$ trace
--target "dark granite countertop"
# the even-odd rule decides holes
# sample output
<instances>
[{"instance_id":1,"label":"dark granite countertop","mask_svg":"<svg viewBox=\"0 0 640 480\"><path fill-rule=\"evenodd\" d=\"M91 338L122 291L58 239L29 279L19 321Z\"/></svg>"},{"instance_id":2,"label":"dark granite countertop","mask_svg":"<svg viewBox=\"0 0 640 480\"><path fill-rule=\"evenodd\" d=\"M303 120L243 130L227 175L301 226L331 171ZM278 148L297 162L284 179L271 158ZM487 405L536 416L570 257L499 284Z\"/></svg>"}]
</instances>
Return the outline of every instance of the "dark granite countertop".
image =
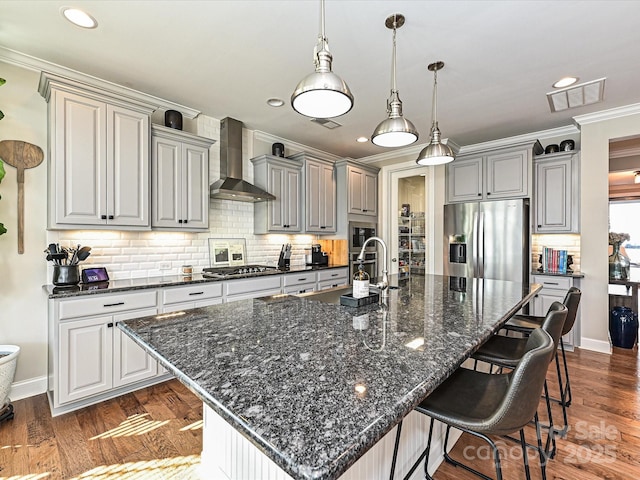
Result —
<instances>
[{"instance_id":1,"label":"dark granite countertop","mask_svg":"<svg viewBox=\"0 0 640 480\"><path fill-rule=\"evenodd\" d=\"M333 479L339 476L394 426L540 290L540 285L525 286L517 283L496 280L466 279L466 284L441 276L426 275L390 280L400 288L391 290L387 305L375 304L358 308L311 300L312 296L274 296L195 309L172 315L152 316L120 322L119 327L168 368L207 404L244 435L295 479ZM415 349L406 345L413 341Z\"/></svg>"},{"instance_id":2,"label":"dark granite countertop","mask_svg":"<svg viewBox=\"0 0 640 480\"><path fill-rule=\"evenodd\" d=\"M180 286L208 282L217 282L251 277L277 275L308 271L314 271L338 268L348 268L348 265L337 264L325 266L293 266L288 270L272 270L256 274L238 275L231 279L203 277L201 273L189 275L173 275L120 280L111 280L105 283L89 284L81 284L76 286L62 287L51 285L44 285L43 289L49 298L56 298L71 297L83 295L100 294L138 290L172 286Z\"/></svg>"},{"instance_id":3,"label":"dark granite countertop","mask_svg":"<svg viewBox=\"0 0 640 480\"><path fill-rule=\"evenodd\" d=\"M579 278L584 278L584 274L578 271L578 272L557 273L553 272L543 272L535 270L531 272L531 275L535 275L556 276L566 277Z\"/></svg>"}]
</instances>

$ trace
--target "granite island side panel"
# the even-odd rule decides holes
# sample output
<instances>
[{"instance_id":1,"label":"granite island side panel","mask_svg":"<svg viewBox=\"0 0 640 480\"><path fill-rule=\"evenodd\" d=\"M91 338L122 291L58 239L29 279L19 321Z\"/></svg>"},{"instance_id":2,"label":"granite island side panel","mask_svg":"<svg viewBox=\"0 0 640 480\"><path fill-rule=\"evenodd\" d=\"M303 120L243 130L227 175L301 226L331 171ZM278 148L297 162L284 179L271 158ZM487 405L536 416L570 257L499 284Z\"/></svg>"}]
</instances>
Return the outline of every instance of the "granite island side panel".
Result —
<instances>
[{"instance_id":1,"label":"granite island side panel","mask_svg":"<svg viewBox=\"0 0 640 480\"><path fill-rule=\"evenodd\" d=\"M117 325L170 370L206 403L292 477L300 479L333 479L340 475L392 428L540 290L540 286L493 280L467 279L464 287L446 277L429 275L391 280L400 288L391 290L387 305L377 304L356 308L320 302L293 296L268 297L124 321ZM407 343L424 338L424 343L416 348L407 347Z\"/></svg>"}]
</instances>

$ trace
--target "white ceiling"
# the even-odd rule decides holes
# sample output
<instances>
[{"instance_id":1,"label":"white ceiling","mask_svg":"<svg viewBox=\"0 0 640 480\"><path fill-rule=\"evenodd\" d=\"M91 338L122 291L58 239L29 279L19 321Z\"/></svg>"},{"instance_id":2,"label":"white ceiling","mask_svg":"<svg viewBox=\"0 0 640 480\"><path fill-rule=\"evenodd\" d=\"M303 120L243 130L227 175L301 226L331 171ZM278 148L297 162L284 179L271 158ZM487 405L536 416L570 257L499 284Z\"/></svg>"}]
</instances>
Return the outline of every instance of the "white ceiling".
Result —
<instances>
[{"instance_id":1,"label":"white ceiling","mask_svg":"<svg viewBox=\"0 0 640 480\"><path fill-rule=\"evenodd\" d=\"M439 76L438 118L443 136L463 145L569 125L573 116L640 102L640 62L635 61L640 43L640 1L398 1L326 0L326 30L334 60L333 70L347 82L356 97L353 111L335 120L344 126L330 131L293 112L288 99L299 80L313 71L312 54L319 27L319 4L318 0L278 1L91 1L75 0L71 5L85 9L100 22L96 30L84 30L69 24L59 13L66 1L0 1L0 46L182 104L219 119L229 116L244 122L247 128L264 131L339 155L358 158L388 151L370 143L356 144L355 137L368 136L384 117L390 84L391 32L383 24L388 15L402 12L407 21L397 34L398 64L397 80L405 115L420 130L420 144L428 141L433 76L425 67L438 59L447 64ZM552 114L545 96L553 82L566 75L577 76L584 82L606 77L605 102ZM264 103L270 96L285 99L287 105L276 110Z\"/></svg>"}]
</instances>

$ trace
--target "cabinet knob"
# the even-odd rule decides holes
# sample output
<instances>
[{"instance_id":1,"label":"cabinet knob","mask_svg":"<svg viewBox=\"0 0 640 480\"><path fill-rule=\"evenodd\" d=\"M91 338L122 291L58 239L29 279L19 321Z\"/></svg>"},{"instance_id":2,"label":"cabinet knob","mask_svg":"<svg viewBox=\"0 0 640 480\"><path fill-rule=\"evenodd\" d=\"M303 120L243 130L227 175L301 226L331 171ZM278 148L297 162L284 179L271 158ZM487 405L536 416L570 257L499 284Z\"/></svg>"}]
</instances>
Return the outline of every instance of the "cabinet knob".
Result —
<instances>
[{"instance_id":1,"label":"cabinet knob","mask_svg":"<svg viewBox=\"0 0 640 480\"><path fill-rule=\"evenodd\" d=\"M108 219L113 220L114 219L114 215L110 215L109 214Z\"/></svg>"},{"instance_id":2,"label":"cabinet knob","mask_svg":"<svg viewBox=\"0 0 640 480\"><path fill-rule=\"evenodd\" d=\"M483 195L480 193L476 194L480 197Z\"/></svg>"},{"instance_id":3,"label":"cabinet knob","mask_svg":"<svg viewBox=\"0 0 640 480\"><path fill-rule=\"evenodd\" d=\"M369 211L366 209L361 210L364 212L365 212Z\"/></svg>"},{"instance_id":4,"label":"cabinet knob","mask_svg":"<svg viewBox=\"0 0 640 480\"><path fill-rule=\"evenodd\" d=\"M108 328L112 328L114 325L113 323L108 323L107 326Z\"/></svg>"},{"instance_id":5,"label":"cabinet knob","mask_svg":"<svg viewBox=\"0 0 640 480\"><path fill-rule=\"evenodd\" d=\"M186 219L184 220L183 221L184 224L188 223L188 220Z\"/></svg>"},{"instance_id":6,"label":"cabinet knob","mask_svg":"<svg viewBox=\"0 0 640 480\"><path fill-rule=\"evenodd\" d=\"M178 221L179 224L182 224L183 222L182 218L181 220L180 218Z\"/></svg>"},{"instance_id":7,"label":"cabinet knob","mask_svg":"<svg viewBox=\"0 0 640 480\"><path fill-rule=\"evenodd\" d=\"M491 193L489 192L487 192L487 195L491 195Z\"/></svg>"},{"instance_id":8,"label":"cabinet knob","mask_svg":"<svg viewBox=\"0 0 640 480\"><path fill-rule=\"evenodd\" d=\"M541 225L537 225L538 228L541 228Z\"/></svg>"},{"instance_id":9,"label":"cabinet knob","mask_svg":"<svg viewBox=\"0 0 640 480\"><path fill-rule=\"evenodd\" d=\"M101 215L101 219L104 220L108 219L107 218L107 216L105 215Z\"/></svg>"}]
</instances>

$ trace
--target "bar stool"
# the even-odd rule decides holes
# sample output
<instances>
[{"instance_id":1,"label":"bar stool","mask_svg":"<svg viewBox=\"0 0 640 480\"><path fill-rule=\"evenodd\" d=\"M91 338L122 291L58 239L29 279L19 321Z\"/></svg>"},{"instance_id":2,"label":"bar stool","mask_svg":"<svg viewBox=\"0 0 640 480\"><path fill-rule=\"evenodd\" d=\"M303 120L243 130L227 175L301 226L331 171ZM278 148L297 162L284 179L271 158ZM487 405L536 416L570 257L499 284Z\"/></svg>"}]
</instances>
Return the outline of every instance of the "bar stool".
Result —
<instances>
[{"instance_id":1,"label":"bar stool","mask_svg":"<svg viewBox=\"0 0 640 480\"><path fill-rule=\"evenodd\" d=\"M472 355L473 359L501 367L515 368L526 350L527 338L519 338L495 335L486 342ZM557 357L557 349L568 313L568 309L561 302L554 302L550 307L546 316L542 317L543 321L541 328L549 334L553 340L554 346L554 351ZM544 385L544 397L546 401L549 424L549 433L545 447L545 453L552 458L555 453L555 433L566 433L567 423L567 417L563 407L565 423L563 429L559 430L555 429L549 399L547 383L545 378Z\"/></svg>"},{"instance_id":2,"label":"bar stool","mask_svg":"<svg viewBox=\"0 0 640 480\"><path fill-rule=\"evenodd\" d=\"M565 407L569 407L572 401L570 380L565 351L564 342L562 337L571 331L574 326L581 297L581 291L575 287L571 287L567 292L563 304L567 307L568 311L560 340L560 345L565 376L564 387L563 384L557 352L556 355L556 362L560 388L560 399L550 398L558 403L563 403ZM526 334L530 333L533 329L540 327L545 317L526 315L517 315L508 321L504 328L510 331L516 331Z\"/></svg>"},{"instance_id":3,"label":"bar stool","mask_svg":"<svg viewBox=\"0 0 640 480\"><path fill-rule=\"evenodd\" d=\"M451 458L447 452L447 445L450 428L453 427L485 440L491 446L498 480L502 480L502 475L499 452L495 443L487 435L506 435L519 431L526 477L529 480L530 474L523 429L536 414L537 406L549 363L553 355L554 343L550 335L542 329L537 329L528 336L525 352L515 369L506 374L491 374L463 368L459 368L414 409L431 417L427 446L404 479L409 479L424 458L425 478L433 480L427 471L433 429L435 420L445 423L447 427L444 444L444 458L448 462L461 467L485 479L491 479L480 472ZM392 464L391 479L393 479L402 421L398 426ZM543 453L539 445L541 459Z\"/></svg>"}]
</instances>

